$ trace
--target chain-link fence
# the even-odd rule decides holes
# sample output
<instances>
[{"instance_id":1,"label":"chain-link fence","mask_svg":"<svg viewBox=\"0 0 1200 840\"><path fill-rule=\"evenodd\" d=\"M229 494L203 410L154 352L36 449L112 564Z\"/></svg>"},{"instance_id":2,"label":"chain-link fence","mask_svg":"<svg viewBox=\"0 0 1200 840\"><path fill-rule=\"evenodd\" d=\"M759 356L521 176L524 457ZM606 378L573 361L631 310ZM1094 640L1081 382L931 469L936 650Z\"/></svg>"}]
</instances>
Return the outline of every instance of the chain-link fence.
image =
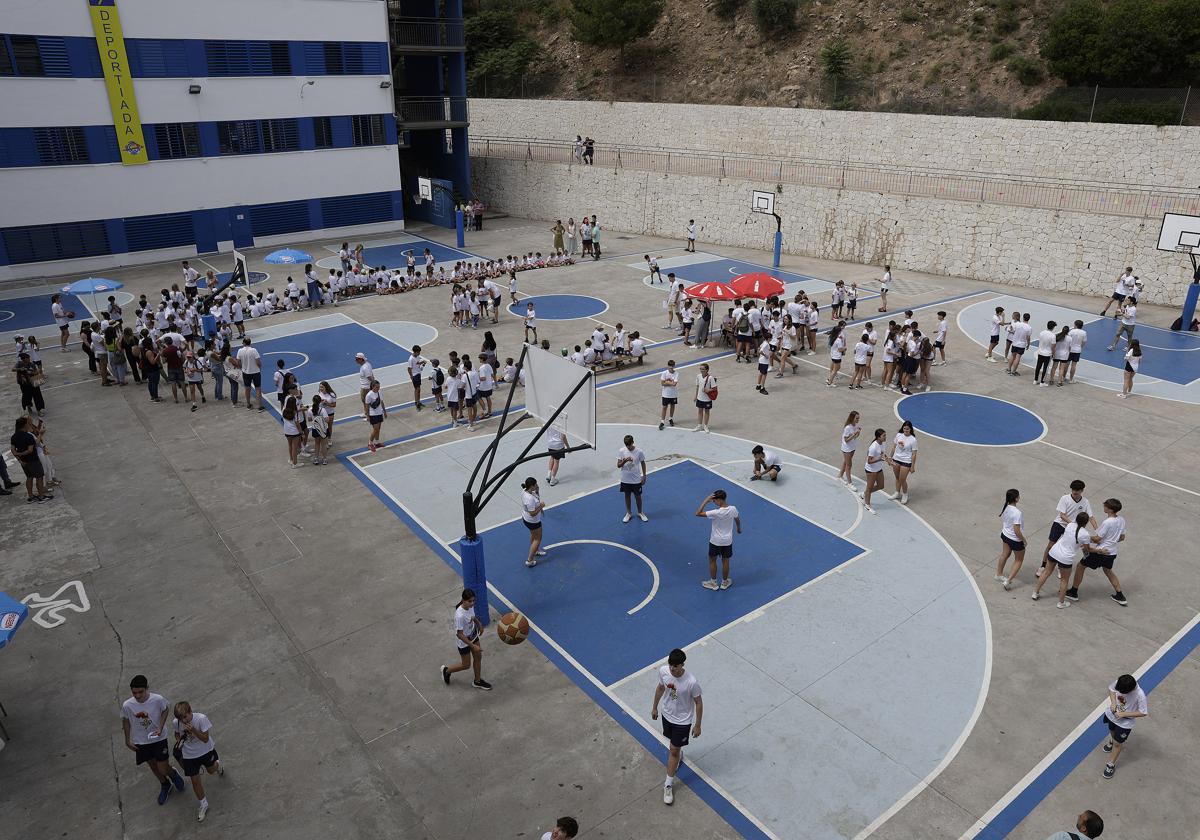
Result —
<instances>
[{"instance_id":1,"label":"chain-link fence","mask_svg":"<svg viewBox=\"0 0 1200 840\"><path fill-rule=\"evenodd\" d=\"M739 179L748 181L864 191L895 195L922 197L1143 218L1161 217L1166 212L1200 215L1200 197L1193 192L1153 189L1062 179L1037 179L996 174L896 167L861 163L777 158L747 154L717 154L703 151L622 145L595 147L594 166L670 174ZM471 157L582 165L570 142L470 136Z\"/></svg>"}]
</instances>

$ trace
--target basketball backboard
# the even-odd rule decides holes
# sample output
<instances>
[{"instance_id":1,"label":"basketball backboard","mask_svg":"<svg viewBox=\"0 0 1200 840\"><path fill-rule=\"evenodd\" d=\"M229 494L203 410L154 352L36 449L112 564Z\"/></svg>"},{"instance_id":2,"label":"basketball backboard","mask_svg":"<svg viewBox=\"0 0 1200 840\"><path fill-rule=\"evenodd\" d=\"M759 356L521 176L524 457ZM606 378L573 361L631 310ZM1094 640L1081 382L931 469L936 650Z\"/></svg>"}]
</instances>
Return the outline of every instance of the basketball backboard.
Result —
<instances>
[{"instance_id":1,"label":"basketball backboard","mask_svg":"<svg viewBox=\"0 0 1200 840\"><path fill-rule=\"evenodd\" d=\"M570 443L595 447L597 423L595 373L563 357L544 350L534 345L528 345L524 363L525 379L525 412L544 423L548 422L560 406L566 405L554 420L553 425L566 433ZM583 378L590 380L579 387Z\"/></svg>"},{"instance_id":2,"label":"basketball backboard","mask_svg":"<svg viewBox=\"0 0 1200 840\"><path fill-rule=\"evenodd\" d=\"M432 182L430 178L418 177L418 193L421 199L427 201L432 201Z\"/></svg>"},{"instance_id":3,"label":"basketball backboard","mask_svg":"<svg viewBox=\"0 0 1200 840\"><path fill-rule=\"evenodd\" d=\"M1171 213L1165 213L1163 220L1158 243L1158 250L1200 255L1200 216Z\"/></svg>"},{"instance_id":4,"label":"basketball backboard","mask_svg":"<svg viewBox=\"0 0 1200 840\"><path fill-rule=\"evenodd\" d=\"M768 191L753 190L752 194L751 211L755 213L774 214L775 198L775 193Z\"/></svg>"}]
</instances>

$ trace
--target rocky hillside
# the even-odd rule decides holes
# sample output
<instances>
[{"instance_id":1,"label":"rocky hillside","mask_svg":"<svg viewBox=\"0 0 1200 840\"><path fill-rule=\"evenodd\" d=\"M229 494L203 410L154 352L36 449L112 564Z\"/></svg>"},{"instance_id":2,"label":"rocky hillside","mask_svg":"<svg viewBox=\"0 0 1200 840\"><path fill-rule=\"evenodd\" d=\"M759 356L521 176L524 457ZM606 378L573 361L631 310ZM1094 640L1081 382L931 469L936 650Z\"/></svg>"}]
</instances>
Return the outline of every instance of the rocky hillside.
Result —
<instances>
[{"instance_id":1,"label":"rocky hillside","mask_svg":"<svg viewBox=\"0 0 1200 840\"><path fill-rule=\"evenodd\" d=\"M522 28L538 45L537 56L513 95L577 99L691 102L802 107L840 107L917 112L1009 116L1041 99L1053 85L1038 54L1039 40L1058 0L905 0L899 4L874 0L808 0L800 3L794 31L777 38L766 37L755 23L752 0L666 0L666 10L652 33L621 52L590 47L573 41L566 15L569 0L535 0L520 4ZM834 84L821 59L822 49L840 36L848 49L847 73ZM718 4L737 9L731 19L717 16Z\"/></svg>"}]
</instances>

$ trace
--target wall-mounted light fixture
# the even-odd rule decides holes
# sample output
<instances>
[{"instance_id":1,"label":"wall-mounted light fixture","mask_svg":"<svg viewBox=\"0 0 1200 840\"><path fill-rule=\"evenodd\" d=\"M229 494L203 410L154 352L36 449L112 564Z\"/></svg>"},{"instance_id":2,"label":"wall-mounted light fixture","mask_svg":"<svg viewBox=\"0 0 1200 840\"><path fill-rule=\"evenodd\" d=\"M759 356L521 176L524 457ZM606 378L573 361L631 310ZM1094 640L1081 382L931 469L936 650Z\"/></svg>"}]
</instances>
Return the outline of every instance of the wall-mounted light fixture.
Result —
<instances>
[{"instance_id":1,"label":"wall-mounted light fixture","mask_svg":"<svg viewBox=\"0 0 1200 840\"><path fill-rule=\"evenodd\" d=\"M300 88L299 93L299 98L303 99L304 92L306 87L314 85L316 81L310 80L303 83Z\"/></svg>"},{"instance_id":2,"label":"wall-mounted light fixture","mask_svg":"<svg viewBox=\"0 0 1200 840\"><path fill-rule=\"evenodd\" d=\"M390 89L392 86L392 82L388 80L380 81L379 86L380 89Z\"/></svg>"},{"instance_id":3,"label":"wall-mounted light fixture","mask_svg":"<svg viewBox=\"0 0 1200 840\"><path fill-rule=\"evenodd\" d=\"M197 84L190 84L188 88L188 93L192 95L196 95L200 94L202 89L201 85Z\"/></svg>"}]
</instances>

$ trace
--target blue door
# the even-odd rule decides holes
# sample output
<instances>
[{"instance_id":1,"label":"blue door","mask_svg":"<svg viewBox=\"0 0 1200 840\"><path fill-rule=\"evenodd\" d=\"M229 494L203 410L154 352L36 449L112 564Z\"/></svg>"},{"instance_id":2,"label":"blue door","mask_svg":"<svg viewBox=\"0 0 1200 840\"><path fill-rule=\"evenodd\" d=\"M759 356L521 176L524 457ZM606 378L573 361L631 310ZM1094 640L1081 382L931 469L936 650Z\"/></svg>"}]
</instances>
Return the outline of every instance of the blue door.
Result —
<instances>
[{"instance_id":1,"label":"blue door","mask_svg":"<svg viewBox=\"0 0 1200 840\"><path fill-rule=\"evenodd\" d=\"M231 233L235 248L244 248L253 247L254 243L249 209L245 207L235 207L230 210L230 219Z\"/></svg>"}]
</instances>

